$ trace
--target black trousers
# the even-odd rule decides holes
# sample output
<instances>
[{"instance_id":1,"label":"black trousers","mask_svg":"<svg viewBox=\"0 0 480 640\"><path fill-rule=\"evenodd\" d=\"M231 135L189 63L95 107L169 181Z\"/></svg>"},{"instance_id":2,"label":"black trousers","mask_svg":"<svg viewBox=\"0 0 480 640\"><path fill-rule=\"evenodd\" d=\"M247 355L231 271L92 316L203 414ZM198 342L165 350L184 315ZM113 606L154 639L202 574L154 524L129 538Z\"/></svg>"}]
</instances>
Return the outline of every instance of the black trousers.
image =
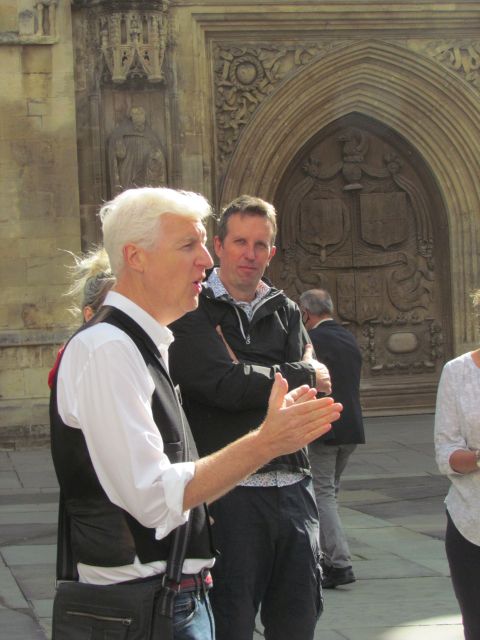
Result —
<instances>
[{"instance_id":1,"label":"black trousers","mask_svg":"<svg viewBox=\"0 0 480 640\"><path fill-rule=\"evenodd\" d=\"M267 640L309 640L313 638L317 620L323 608L319 562L318 517L311 479L306 478L300 482L286 487L238 487L212 505L210 511L214 521L215 540L221 554L212 570L214 586L209 593L214 614L217 640L252 640L257 612L261 606L261 618Z\"/></svg>"},{"instance_id":2,"label":"black trousers","mask_svg":"<svg viewBox=\"0 0 480 640\"><path fill-rule=\"evenodd\" d=\"M453 587L459 604L463 619L465 640L480 640L480 547L465 539L456 527L447 510L447 525L445 541L446 552L450 570Z\"/></svg>"}]
</instances>

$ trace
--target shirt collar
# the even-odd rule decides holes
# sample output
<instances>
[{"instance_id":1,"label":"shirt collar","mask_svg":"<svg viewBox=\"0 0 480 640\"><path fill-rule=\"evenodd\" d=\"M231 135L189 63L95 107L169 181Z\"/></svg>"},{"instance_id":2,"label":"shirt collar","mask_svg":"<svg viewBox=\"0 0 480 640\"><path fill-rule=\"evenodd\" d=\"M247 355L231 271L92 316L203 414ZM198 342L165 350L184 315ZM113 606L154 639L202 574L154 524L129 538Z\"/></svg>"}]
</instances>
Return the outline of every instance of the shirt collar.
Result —
<instances>
[{"instance_id":1,"label":"shirt collar","mask_svg":"<svg viewBox=\"0 0 480 640\"><path fill-rule=\"evenodd\" d=\"M215 298L226 297L230 300L238 304L240 301L235 300L229 293L223 284L218 274L218 268L214 268L207 279L208 286L212 289ZM260 281L256 290L254 300L249 303L242 302L243 304L250 305L255 304L266 296L271 291L271 287L261 280Z\"/></svg>"},{"instance_id":2,"label":"shirt collar","mask_svg":"<svg viewBox=\"0 0 480 640\"><path fill-rule=\"evenodd\" d=\"M321 320L316 323L311 329L315 329L316 328L323 323L329 321L333 320L334 319L330 317Z\"/></svg>"},{"instance_id":3,"label":"shirt collar","mask_svg":"<svg viewBox=\"0 0 480 640\"><path fill-rule=\"evenodd\" d=\"M109 291L105 299L104 304L114 307L122 311L132 318L149 336L160 350L163 347L168 347L173 341L173 334L169 328L161 324L143 309L129 298L115 291Z\"/></svg>"}]
</instances>

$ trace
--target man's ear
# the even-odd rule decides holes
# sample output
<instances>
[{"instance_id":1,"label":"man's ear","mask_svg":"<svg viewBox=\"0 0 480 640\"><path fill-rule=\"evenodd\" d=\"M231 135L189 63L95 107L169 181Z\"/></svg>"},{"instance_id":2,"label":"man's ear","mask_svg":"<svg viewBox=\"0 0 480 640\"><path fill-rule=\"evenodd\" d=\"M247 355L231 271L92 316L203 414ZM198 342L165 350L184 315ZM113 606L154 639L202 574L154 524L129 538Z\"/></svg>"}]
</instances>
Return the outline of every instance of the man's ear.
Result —
<instances>
[{"instance_id":1,"label":"man's ear","mask_svg":"<svg viewBox=\"0 0 480 640\"><path fill-rule=\"evenodd\" d=\"M272 260L276 253L276 246L272 246L270 250L270 253L268 261L268 265L269 265L271 260Z\"/></svg>"},{"instance_id":2,"label":"man's ear","mask_svg":"<svg viewBox=\"0 0 480 640\"><path fill-rule=\"evenodd\" d=\"M123 246L123 252L124 264L128 267L138 272L143 272L145 263L145 253L143 249L135 244L130 243Z\"/></svg>"}]
</instances>

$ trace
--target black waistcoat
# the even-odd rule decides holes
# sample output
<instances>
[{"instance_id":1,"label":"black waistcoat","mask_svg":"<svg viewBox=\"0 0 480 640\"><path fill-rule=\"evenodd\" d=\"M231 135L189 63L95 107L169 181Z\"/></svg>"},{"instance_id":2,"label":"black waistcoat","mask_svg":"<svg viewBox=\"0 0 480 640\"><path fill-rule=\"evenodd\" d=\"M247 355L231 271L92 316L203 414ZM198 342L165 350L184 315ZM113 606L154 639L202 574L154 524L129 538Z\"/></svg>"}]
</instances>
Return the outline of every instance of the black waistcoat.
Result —
<instances>
[{"instance_id":1,"label":"black waistcoat","mask_svg":"<svg viewBox=\"0 0 480 640\"><path fill-rule=\"evenodd\" d=\"M143 563L167 559L173 537L172 533L160 540L155 540L155 530L146 528L128 513L111 502L101 486L92 464L82 430L65 425L58 414L56 396L56 376L51 393L50 409L52 457L69 521L71 547L74 562L107 567L120 566L133 563L135 556ZM164 442L164 450L170 461L174 463L192 459L189 443L189 428L170 378L155 344L137 323L124 313L114 307L104 307L94 319L79 331L99 322L106 322L119 328L131 338L138 348L155 383L152 399L152 414ZM211 537L208 513L205 504L191 510L192 525L186 558L211 558L215 554Z\"/></svg>"}]
</instances>

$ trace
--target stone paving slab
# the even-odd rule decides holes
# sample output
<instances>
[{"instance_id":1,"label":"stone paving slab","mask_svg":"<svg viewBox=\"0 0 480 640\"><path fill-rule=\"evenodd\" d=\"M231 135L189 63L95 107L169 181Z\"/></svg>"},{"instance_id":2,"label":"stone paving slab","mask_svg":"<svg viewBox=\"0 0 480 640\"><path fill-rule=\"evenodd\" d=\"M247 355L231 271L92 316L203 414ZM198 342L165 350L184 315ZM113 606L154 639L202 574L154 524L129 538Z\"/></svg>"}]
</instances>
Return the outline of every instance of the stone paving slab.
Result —
<instances>
[{"instance_id":1,"label":"stone paving slab","mask_svg":"<svg viewBox=\"0 0 480 640\"><path fill-rule=\"evenodd\" d=\"M13 470L13 463L10 456L5 452L4 451L0 451L0 472L5 471L9 471Z\"/></svg>"},{"instance_id":2,"label":"stone paving slab","mask_svg":"<svg viewBox=\"0 0 480 640\"><path fill-rule=\"evenodd\" d=\"M444 571L440 572L419 563L392 554L388 557L374 558L370 560L359 561L355 563L355 574L358 580L381 579L389 579L408 578L444 576L448 574L446 563L443 564ZM438 566L442 566L440 562Z\"/></svg>"},{"instance_id":3,"label":"stone paving slab","mask_svg":"<svg viewBox=\"0 0 480 640\"><path fill-rule=\"evenodd\" d=\"M363 529L387 528L394 525L383 519L364 513L358 508L353 509L341 506L339 512L344 528L348 529L352 527Z\"/></svg>"},{"instance_id":4,"label":"stone paving slab","mask_svg":"<svg viewBox=\"0 0 480 640\"><path fill-rule=\"evenodd\" d=\"M57 488L58 485L55 473L52 468L48 473L41 470L26 470L20 473L19 473L22 485L24 488L29 489L35 488L41 485L44 488Z\"/></svg>"},{"instance_id":5,"label":"stone paving slab","mask_svg":"<svg viewBox=\"0 0 480 640\"><path fill-rule=\"evenodd\" d=\"M57 514L58 510L58 502L51 499L44 502L36 503L27 502L19 504L17 502L13 503L2 504L0 499L0 516L6 514L27 513L35 517L37 513L51 512Z\"/></svg>"},{"instance_id":6,"label":"stone paving slab","mask_svg":"<svg viewBox=\"0 0 480 640\"><path fill-rule=\"evenodd\" d=\"M51 598L43 599L31 599L31 603L36 614L40 619L45 618L51 618L52 614L53 606L53 595Z\"/></svg>"},{"instance_id":7,"label":"stone paving slab","mask_svg":"<svg viewBox=\"0 0 480 640\"><path fill-rule=\"evenodd\" d=\"M33 493L24 489L15 491L4 492L0 491L0 506L11 505L21 505L30 504L33 502L36 504L46 504L51 503L58 504L58 497L59 493L58 488L54 489L46 489L40 488L34 493Z\"/></svg>"},{"instance_id":8,"label":"stone paving slab","mask_svg":"<svg viewBox=\"0 0 480 640\"><path fill-rule=\"evenodd\" d=\"M0 629L2 639L9 640L45 640L46 636L38 621L35 617L31 609L26 609L4 610L0 610Z\"/></svg>"},{"instance_id":9,"label":"stone paving slab","mask_svg":"<svg viewBox=\"0 0 480 640\"><path fill-rule=\"evenodd\" d=\"M320 635L315 635L316 640L464 640L463 632L460 624L445 624L441 622L434 621L434 625L411 625L394 628L390 627L368 628L364 629L356 627L350 628L343 628L338 632L331 630L322 630Z\"/></svg>"},{"instance_id":10,"label":"stone paving slab","mask_svg":"<svg viewBox=\"0 0 480 640\"><path fill-rule=\"evenodd\" d=\"M444 552L444 545L442 541L432 539L416 532L393 526L374 529L370 529L354 528L348 531L357 539L372 547L379 548L397 555L404 558L422 558L422 560L429 557L437 558L443 556Z\"/></svg>"},{"instance_id":11,"label":"stone paving slab","mask_svg":"<svg viewBox=\"0 0 480 640\"><path fill-rule=\"evenodd\" d=\"M57 524L57 512L48 510L42 511L32 511L14 512L10 511L5 513L0 510L0 526L10 524L16 525L21 524Z\"/></svg>"},{"instance_id":12,"label":"stone paving slab","mask_svg":"<svg viewBox=\"0 0 480 640\"><path fill-rule=\"evenodd\" d=\"M16 580L10 569L6 567L0 567L0 609L22 609L28 607L25 597L20 589Z\"/></svg>"},{"instance_id":13,"label":"stone paving slab","mask_svg":"<svg viewBox=\"0 0 480 640\"><path fill-rule=\"evenodd\" d=\"M22 592L27 600L38 600L53 599L55 590L55 564L38 563L40 564L18 565L13 565L11 569Z\"/></svg>"},{"instance_id":14,"label":"stone paving slab","mask_svg":"<svg viewBox=\"0 0 480 640\"><path fill-rule=\"evenodd\" d=\"M417 498L414 500L400 500L380 502L376 504L366 504L356 505L355 508L365 514L390 521L403 516L410 516L411 514L428 515L435 515L441 519L443 499L439 500L436 496L434 497L427 496L421 499Z\"/></svg>"},{"instance_id":15,"label":"stone paving slab","mask_svg":"<svg viewBox=\"0 0 480 640\"><path fill-rule=\"evenodd\" d=\"M0 525L0 552L3 545L10 546L20 545L22 546L34 544L41 544L56 543L56 524L30 524L27 526L23 524Z\"/></svg>"},{"instance_id":16,"label":"stone paving slab","mask_svg":"<svg viewBox=\"0 0 480 640\"><path fill-rule=\"evenodd\" d=\"M444 513L443 499L448 489L448 480L438 474L433 455L433 417L429 415L367 419L367 444L358 447L344 475L340 494L341 514L350 544L357 583L324 593L326 607L315 634L315 640L463 640L457 603L451 588L443 543ZM56 525L58 490L48 448L21 451L0 452L0 638L7 640L45 640L51 637L51 618L56 550ZM256 632L255 640L263 637Z\"/></svg>"},{"instance_id":17,"label":"stone paving slab","mask_svg":"<svg viewBox=\"0 0 480 640\"><path fill-rule=\"evenodd\" d=\"M9 490L15 488L21 488L22 486L19 478L17 474L14 470L5 470L0 472L0 489L7 489Z\"/></svg>"},{"instance_id":18,"label":"stone paving slab","mask_svg":"<svg viewBox=\"0 0 480 640\"><path fill-rule=\"evenodd\" d=\"M56 545L35 545L25 546L6 546L1 548L1 553L8 566L17 565L29 565L38 564L40 560L44 563L56 563Z\"/></svg>"},{"instance_id":19,"label":"stone paving slab","mask_svg":"<svg viewBox=\"0 0 480 640\"><path fill-rule=\"evenodd\" d=\"M415 577L414 578L359 580L352 585L327 591L324 596L325 610L318 625L320 629L325 628L339 630L355 626L359 628L396 627L418 624L426 617L430 618L449 616L455 616L456 621L460 623L460 619L448 577ZM349 622L346 623L347 610Z\"/></svg>"},{"instance_id":20,"label":"stone paving slab","mask_svg":"<svg viewBox=\"0 0 480 640\"><path fill-rule=\"evenodd\" d=\"M367 490L346 489L342 483L341 488L341 503L345 506L354 506L357 504L375 504L379 502L386 502L390 500L388 494L380 491L365 489Z\"/></svg>"}]
</instances>

